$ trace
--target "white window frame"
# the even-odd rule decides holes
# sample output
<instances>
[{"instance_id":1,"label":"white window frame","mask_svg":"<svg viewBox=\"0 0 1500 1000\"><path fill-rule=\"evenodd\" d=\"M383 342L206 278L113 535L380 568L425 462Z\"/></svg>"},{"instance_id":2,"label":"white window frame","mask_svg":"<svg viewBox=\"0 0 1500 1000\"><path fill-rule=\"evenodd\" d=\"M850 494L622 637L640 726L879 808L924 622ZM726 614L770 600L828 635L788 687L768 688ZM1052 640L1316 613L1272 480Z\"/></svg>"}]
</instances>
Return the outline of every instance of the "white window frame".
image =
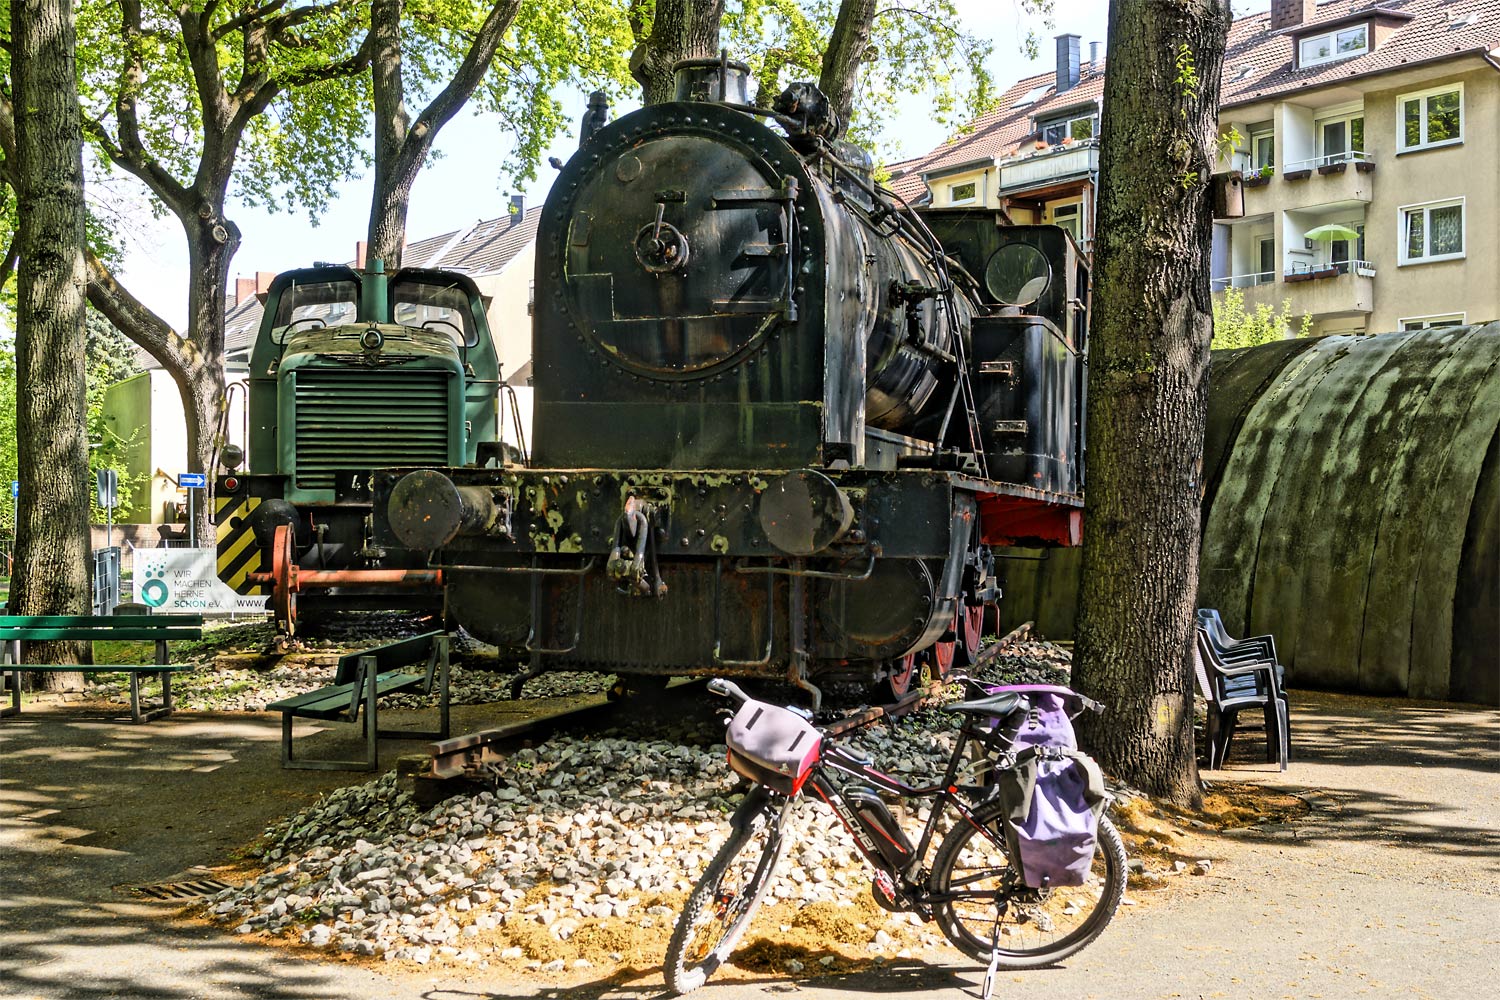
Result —
<instances>
[{"instance_id":1,"label":"white window frame","mask_svg":"<svg viewBox=\"0 0 1500 1000\"><path fill-rule=\"evenodd\" d=\"M1319 163L1342 162L1364 158L1365 150L1353 150L1352 122L1357 119L1362 121L1365 117L1364 110L1360 109L1343 111L1314 118L1315 143ZM1337 161L1329 158L1335 156L1325 148L1324 127L1341 122L1345 124L1346 148Z\"/></svg>"},{"instance_id":2,"label":"white window frame","mask_svg":"<svg viewBox=\"0 0 1500 1000\"><path fill-rule=\"evenodd\" d=\"M978 203L981 199L981 179L977 178L973 180L948 184L949 205L964 205ZM972 184L974 188L974 195L964 198L957 198L954 193L957 189Z\"/></svg>"},{"instance_id":3,"label":"white window frame","mask_svg":"<svg viewBox=\"0 0 1500 1000\"><path fill-rule=\"evenodd\" d=\"M1047 145L1052 148L1063 145L1064 140L1071 139L1075 142L1085 142L1099 138L1099 114L1096 109L1085 114L1072 115L1065 117L1042 120L1038 124L1038 134ZM1091 121L1091 135L1083 139L1073 139L1072 132L1072 126L1076 122L1085 120ZM1064 132L1063 138L1054 144L1046 139L1046 133L1048 129L1058 125L1062 125Z\"/></svg>"},{"instance_id":4,"label":"white window frame","mask_svg":"<svg viewBox=\"0 0 1500 1000\"><path fill-rule=\"evenodd\" d=\"M1466 196L1400 206L1397 210L1398 266L1411 266L1452 260L1465 259L1468 250ZM1406 221L1409 212L1420 210L1424 212L1424 246L1430 246L1431 229L1430 214L1433 209L1445 208L1455 205L1460 208L1460 236L1463 249L1458 252L1412 258L1407 256L1408 243Z\"/></svg>"},{"instance_id":5,"label":"white window frame","mask_svg":"<svg viewBox=\"0 0 1500 1000\"><path fill-rule=\"evenodd\" d=\"M1250 162L1253 172L1258 173L1265 166L1269 166L1275 169L1275 128L1252 132L1249 138L1249 154ZM1272 147L1270 160L1264 164L1258 163L1258 146L1261 140L1271 140Z\"/></svg>"},{"instance_id":6,"label":"white window frame","mask_svg":"<svg viewBox=\"0 0 1500 1000\"><path fill-rule=\"evenodd\" d=\"M1045 218L1049 219L1048 224L1055 225L1066 230L1069 228L1058 222L1058 211L1065 209L1077 209L1066 213L1065 218L1072 220L1077 231L1072 234L1076 242L1081 243L1085 240L1084 223L1084 204L1082 199L1046 204Z\"/></svg>"},{"instance_id":7,"label":"white window frame","mask_svg":"<svg viewBox=\"0 0 1500 1000\"><path fill-rule=\"evenodd\" d=\"M1399 318L1397 321L1400 331L1431 329L1433 321L1446 321L1456 319L1459 326L1466 325L1466 312L1457 312L1453 313L1436 314ZM1408 326L1409 323L1418 324L1414 326Z\"/></svg>"},{"instance_id":8,"label":"white window frame","mask_svg":"<svg viewBox=\"0 0 1500 1000\"><path fill-rule=\"evenodd\" d=\"M1398 96L1396 103L1396 155L1463 144L1466 134L1466 122L1464 84L1460 81ZM1426 114L1426 101L1428 97L1456 91L1458 95L1459 133L1457 138L1431 142L1425 141L1428 122ZM1424 141L1409 146L1405 144L1405 104L1413 99L1421 102L1422 114L1420 133Z\"/></svg>"},{"instance_id":9,"label":"white window frame","mask_svg":"<svg viewBox=\"0 0 1500 1000\"><path fill-rule=\"evenodd\" d=\"M1299 68L1322 65L1367 54L1370 50L1370 22L1365 22L1314 34L1305 35L1296 39L1298 63ZM1344 52L1337 51L1338 36L1360 29L1364 35L1364 43L1360 48ZM1307 59L1303 57L1303 46L1313 41L1328 40L1330 54L1321 58Z\"/></svg>"}]
</instances>

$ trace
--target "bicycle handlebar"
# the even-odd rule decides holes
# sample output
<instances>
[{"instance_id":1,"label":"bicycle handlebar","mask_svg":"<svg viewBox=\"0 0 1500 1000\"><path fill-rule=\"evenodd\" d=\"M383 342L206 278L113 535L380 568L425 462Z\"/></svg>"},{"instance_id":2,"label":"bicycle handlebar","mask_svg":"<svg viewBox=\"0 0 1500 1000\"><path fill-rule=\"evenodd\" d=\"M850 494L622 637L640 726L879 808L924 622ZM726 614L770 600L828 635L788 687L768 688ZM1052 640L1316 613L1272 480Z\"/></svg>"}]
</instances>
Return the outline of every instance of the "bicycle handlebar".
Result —
<instances>
[{"instance_id":1,"label":"bicycle handlebar","mask_svg":"<svg viewBox=\"0 0 1500 1000\"><path fill-rule=\"evenodd\" d=\"M733 682L722 678L714 678L708 682L707 687L710 692L721 697L733 698L737 703L742 704L749 700L748 696Z\"/></svg>"}]
</instances>

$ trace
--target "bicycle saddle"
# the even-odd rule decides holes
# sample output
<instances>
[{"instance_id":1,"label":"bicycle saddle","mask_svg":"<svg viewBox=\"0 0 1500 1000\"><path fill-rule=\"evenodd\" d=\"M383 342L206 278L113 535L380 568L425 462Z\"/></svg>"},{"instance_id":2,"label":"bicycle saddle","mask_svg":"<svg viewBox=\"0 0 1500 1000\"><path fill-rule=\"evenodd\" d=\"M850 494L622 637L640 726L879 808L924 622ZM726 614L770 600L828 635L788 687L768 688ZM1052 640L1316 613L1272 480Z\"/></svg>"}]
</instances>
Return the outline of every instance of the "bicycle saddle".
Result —
<instances>
[{"instance_id":1,"label":"bicycle saddle","mask_svg":"<svg viewBox=\"0 0 1500 1000\"><path fill-rule=\"evenodd\" d=\"M1022 699L1022 694L1015 692L1003 692L981 698L953 703L943 707L947 711L978 715L1002 717L1011 713Z\"/></svg>"}]
</instances>

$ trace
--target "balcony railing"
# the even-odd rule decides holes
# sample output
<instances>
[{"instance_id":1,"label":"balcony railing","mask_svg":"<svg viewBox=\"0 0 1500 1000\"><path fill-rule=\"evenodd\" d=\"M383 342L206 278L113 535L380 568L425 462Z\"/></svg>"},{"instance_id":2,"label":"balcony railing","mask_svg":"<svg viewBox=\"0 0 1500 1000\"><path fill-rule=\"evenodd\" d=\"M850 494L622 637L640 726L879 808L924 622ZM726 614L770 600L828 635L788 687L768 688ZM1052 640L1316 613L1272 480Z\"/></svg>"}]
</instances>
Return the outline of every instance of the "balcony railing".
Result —
<instances>
[{"instance_id":1,"label":"balcony railing","mask_svg":"<svg viewBox=\"0 0 1500 1000\"><path fill-rule=\"evenodd\" d=\"M1284 281L1301 281L1332 277L1353 273L1366 277L1375 277L1375 266L1370 262L1362 260L1293 265L1284 272Z\"/></svg>"},{"instance_id":2,"label":"balcony railing","mask_svg":"<svg viewBox=\"0 0 1500 1000\"><path fill-rule=\"evenodd\" d=\"M1246 288L1274 282L1276 278L1276 271L1268 271L1215 278L1211 279L1211 291L1218 292L1230 288Z\"/></svg>"},{"instance_id":3,"label":"balcony railing","mask_svg":"<svg viewBox=\"0 0 1500 1000\"><path fill-rule=\"evenodd\" d=\"M1361 151L1347 151L1327 154L1323 156L1288 162L1285 166L1285 172L1289 174L1299 171L1305 170L1309 171L1327 166L1351 163L1373 165L1374 159L1371 154Z\"/></svg>"}]
</instances>

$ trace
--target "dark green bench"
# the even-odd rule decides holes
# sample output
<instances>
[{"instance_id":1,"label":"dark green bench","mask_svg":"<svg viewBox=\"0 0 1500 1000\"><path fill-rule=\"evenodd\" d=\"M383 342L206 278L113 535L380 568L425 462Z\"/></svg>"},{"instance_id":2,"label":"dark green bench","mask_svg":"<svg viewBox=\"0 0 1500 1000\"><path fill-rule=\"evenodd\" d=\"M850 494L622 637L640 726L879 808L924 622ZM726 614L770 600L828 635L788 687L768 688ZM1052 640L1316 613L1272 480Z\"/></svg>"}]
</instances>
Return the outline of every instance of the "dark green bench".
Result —
<instances>
[{"instance_id":1,"label":"dark green bench","mask_svg":"<svg viewBox=\"0 0 1500 1000\"><path fill-rule=\"evenodd\" d=\"M449 640L443 632L432 632L369 649L348 653L340 658L333 685L270 704L266 709L282 713L282 767L294 769L373 770L378 766L378 737L437 740L448 739L450 725ZM366 741L366 758L362 761L320 760L295 760L292 750L292 729L294 717L362 724L362 734ZM378 699L386 695L416 690L429 694L435 682L439 685L440 730L436 731L383 730L378 727Z\"/></svg>"},{"instance_id":2,"label":"dark green bench","mask_svg":"<svg viewBox=\"0 0 1500 1000\"><path fill-rule=\"evenodd\" d=\"M190 665L173 665L168 661L168 641L202 638L203 616L178 614L154 615L127 614L114 616L0 616L0 642L4 648L4 660L0 662L0 670L11 675L12 696L10 707L0 708L0 718L20 713L20 674L24 672L60 672L95 671L124 672L130 675L131 719L139 724L172 713L171 673L192 669ZM102 640L155 642L155 663L124 665L32 664L22 663L21 643L49 640L90 641ZM162 680L162 705L142 711L139 681L142 675L157 675Z\"/></svg>"}]
</instances>

